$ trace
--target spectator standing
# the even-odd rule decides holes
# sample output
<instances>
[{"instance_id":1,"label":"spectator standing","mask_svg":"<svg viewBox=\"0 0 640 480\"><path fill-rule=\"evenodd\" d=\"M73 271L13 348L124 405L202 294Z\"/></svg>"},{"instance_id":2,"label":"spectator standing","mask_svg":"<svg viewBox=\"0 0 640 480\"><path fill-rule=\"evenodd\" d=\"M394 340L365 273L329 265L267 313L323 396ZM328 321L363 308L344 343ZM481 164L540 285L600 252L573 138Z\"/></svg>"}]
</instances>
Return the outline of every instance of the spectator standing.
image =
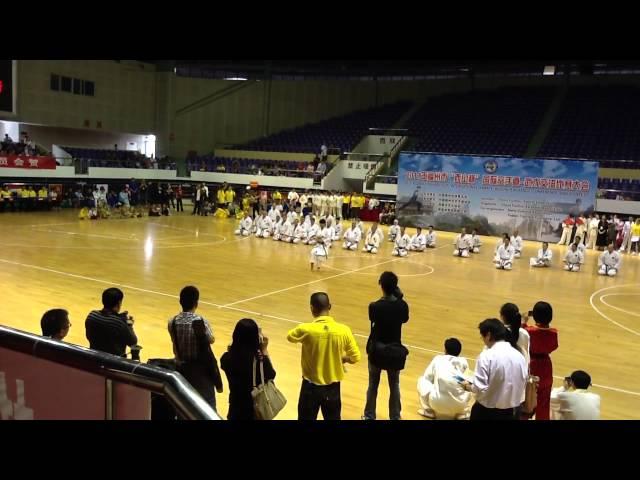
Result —
<instances>
[{"instance_id":1,"label":"spectator standing","mask_svg":"<svg viewBox=\"0 0 640 480\"><path fill-rule=\"evenodd\" d=\"M260 362L263 362L264 382L275 379L276 374L270 360L267 348L268 344L268 338L263 336L255 321L251 319L242 319L235 326L232 343L221 357L221 368L226 374L230 390L229 399L229 411L227 416L228 420L255 420L255 415L251 393L254 386L253 381L260 382Z\"/></svg>"},{"instance_id":2,"label":"spectator standing","mask_svg":"<svg viewBox=\"0 0 640 480\"><path fill-rule=\"evenodd\" d=\"M178 185L175 190L176 206L176 210L180 212L184 211L183 207L183 203L182 201L183 195L182 186Z\"/></svg>"},{"instance_id":3,"label":"spectator standing","mask_svg":"<svg viewBox=\"0 0 640 480\"><path fill-rule=\"evenodd\" d=\"M540 377L537 394L537 403L535 415L535 420L549 420L550 416L550 395L553 383L553 369L550 354L558 348L558 333L556 329L548 327L553 317L553 311L551 305L546 302L540 301L535 304L532 311L535 324L534 326L527 325L529 318L525 315L525 330L530 334L530 374Z\"/></svg>"},{"instance_id":4,"label":"spectator standing","mask_svg":"<svg viewBox=\"0 0 640 480\"><path fill-rule=\"evenodd\" d=\"M465 390L473 392L476 396L476 401L472 407L470 420L516 420L516 408L520 406L525 389L528 373L524 356L507 341L509 333L505 325L499 319L487 319L479 324L479 331L487 349L483 350L477 359L474 377L471 381L465 381L461 383Z\"/></svg>"},{"instance_id":5,"label":"spectator standing","mask_svg":"<svg viewBox=\"0 0 640 480\"><path fill-rule=\"evenodd\" d=\"M178 370L189 382L193 387L212 408L216 409L216 402L215 391L222 392L222 387L221 379L211 375L209 367L205 362L202 355L202 344L205 340L208 344L213 344L215 340L212 330L208 321L196 313L199 300L199 290L194 286L185 286L180 293L180 304L182 308L182 312L173 317L169 322L168 327L172 342ZM200 338L194 327L195 321L203 324L204 329L203 334L204 338Z\"/></svg>"},{"instance_id":6,"label":"spectator standing","mask_svg":"<svg viewBox=\"0 0 640 480\"><path fill-rule=\"evenodd\" d=\"M345 373L343 363L357 363L362 357L350 328L337 322L329 315L331 306L328 295L322 291L311 295L310 307L314 322L303 323L288 332L287 338L289 342L302 344L301 364L303 377L298 406L298 420L315 420L320 409L325 420L341 420L341 400L340 385Z\"/></svg>"},{"instance_id":7,"label":"spectator standing","mask_svg":"<svg viewBox=\"0 0 640 480\"><path fill-rule=\"evenodd\" d=\"M88 316L85 323L86 335L90 348L122 357L126 357L126 346L134 347L137 343L137 337L133 329L134 319L125 311L120 313L124 296L123 292L117 288L108 288L102 294L103 309L91 311Z\"/></svg>"},{"instance_id":8,"label":"spectator standing","mask_svg":"<svg viewBox=\"0 0 640 480\"><path fill-rule=\"evenodd\" d=\"M379 279L379 283L383 297L369 305L369 319L371 323L371 332L367 342L369 382L363 420L376 420L376 404L381 371L386 370L390 390L389 407L389 419L394 420L400 420L401 410L400 387L399 383L400 371L396 366L390 366L396 359L389 359L390 349L404 348L401 344L401 326L409 320L409 306L403 299L403 295L398 286L398 277L392 272L383 272Z\"/></svg>"}]
</instances>

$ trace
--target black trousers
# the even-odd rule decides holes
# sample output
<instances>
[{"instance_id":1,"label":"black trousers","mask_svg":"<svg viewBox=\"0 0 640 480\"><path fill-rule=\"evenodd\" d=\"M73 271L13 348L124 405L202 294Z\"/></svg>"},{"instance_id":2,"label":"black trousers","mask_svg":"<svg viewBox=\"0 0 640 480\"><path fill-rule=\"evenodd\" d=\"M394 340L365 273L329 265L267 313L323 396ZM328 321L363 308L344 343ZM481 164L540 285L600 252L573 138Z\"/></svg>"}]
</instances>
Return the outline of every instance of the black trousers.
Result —
<instances>
[{"instance_id":1,"label":"black trousers","mask_svg":"<svg viewBox=\"0 0 640 480\"><path fill-rule=\"evenodd\" d=\"M342 206L342 217L340 217L344 220L349 218L349 204L343 203Z\"/></svg>"},{"instance_id":2,"label":"black trousers","mask_svg":"<svg viewBox=\"0 0 640 480\"><path fill-rule=\"evenodd\" d=\"M216 410L216 402L214 381L213 380L202 365L198 363L184 363L178 366L178 370L191 385L214 410Z\"/></svg>"},{"instance_id":3,"label":"black trousers","mask_svg":"<svg viewBox=\"0 0 640 480\"><path fill-rule=\"evenodd\" d=\"M201 212L202 209L201 204L201 200L194 200L194 206L193 210L192 215L195 215Z\"/></svg>"},{"instance_id":4,"label":"black trousers","mask_svg":"<svg viewBox=\"0 0 640 480\"><path fill-rule=\"evenodd\" d=\"M316 420L318 415L319 410L321 410L324 420L341 420L341 401L340 382L336 382L325 386L321 386L313 384L305 379L302 382L298 406L298 420Z\"/></svg>"},{"instance_id":5,"label":"black trousers","mask_svg":"<svg viewBox=\"0 0 640 480\"><path fill-rule=\"evenodd\" d=\"M471 421L500 420L516 420L514 408L505 409L487 408L476 401L471 409L470 418Z\"/></svg>"},{"instance_id":6,"label":"black trousers","mask_svg":"<svg viewBox=\"0 0 640 480\"><path fill-rule=\"evenodd\" d=\"M176 198L176 210L179 211L184 211L183 206L182 198Z\"/></svg>"}]
</instances>

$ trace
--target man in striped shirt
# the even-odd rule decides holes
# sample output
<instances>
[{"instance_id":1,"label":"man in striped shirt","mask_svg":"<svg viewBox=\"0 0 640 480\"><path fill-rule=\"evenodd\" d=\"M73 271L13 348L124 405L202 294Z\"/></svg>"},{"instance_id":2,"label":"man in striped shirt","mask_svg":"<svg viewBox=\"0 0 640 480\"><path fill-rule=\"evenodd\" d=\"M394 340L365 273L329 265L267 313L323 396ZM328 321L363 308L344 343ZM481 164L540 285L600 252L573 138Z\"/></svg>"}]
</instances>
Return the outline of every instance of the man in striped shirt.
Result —
<instances>
[{"instance_id":1,"label":"man in striped shirt","mask_svg":"<svg viewBox=\"0 0 640 480\"><path fill-rule=\"evenodd\" d=\"M126 311L120 313L124 296L123 292L117 288L108 288L102 294L103 309L91 311L85 321L86 336L92 349L124 357L126 356L126 346L136 346L137 338L133 328L134 319Z\"/></svg>"}]
</instances>

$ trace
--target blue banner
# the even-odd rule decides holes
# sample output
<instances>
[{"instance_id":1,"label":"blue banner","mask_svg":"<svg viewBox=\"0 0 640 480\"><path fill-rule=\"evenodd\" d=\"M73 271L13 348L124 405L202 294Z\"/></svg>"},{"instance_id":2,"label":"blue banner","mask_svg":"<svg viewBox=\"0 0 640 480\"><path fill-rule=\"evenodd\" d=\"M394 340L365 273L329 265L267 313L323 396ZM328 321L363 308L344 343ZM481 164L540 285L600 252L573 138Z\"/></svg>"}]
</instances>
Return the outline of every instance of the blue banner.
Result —
<instances>
[{"instance_id":1,"label":"blue banner","mask_svg":"<svg viewBox=\"0 0 640 480\"><path fill-rule=\"evenodd\" d=\"M570 214L588 214L594 211L598 177L598 162L565 160L520 159L502 157L460 156L406 152L401 152L399 159L398 185L396 215L401 225L426 227L432 224L436 230L458 231L461 227L476 228L480 235L500 235L504 232L512 233L516 228L524 239L557 242L562 234L561 222Z\"/></svg>"}]
</instances>

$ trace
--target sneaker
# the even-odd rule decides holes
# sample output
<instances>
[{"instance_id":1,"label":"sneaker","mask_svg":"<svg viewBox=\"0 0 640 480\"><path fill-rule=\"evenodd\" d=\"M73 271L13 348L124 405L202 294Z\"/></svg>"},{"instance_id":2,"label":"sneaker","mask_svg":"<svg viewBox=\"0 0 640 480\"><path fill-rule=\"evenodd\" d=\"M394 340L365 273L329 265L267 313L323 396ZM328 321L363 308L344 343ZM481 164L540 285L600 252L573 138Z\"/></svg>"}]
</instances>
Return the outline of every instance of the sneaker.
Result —
<instances>
[{"instance_id":1,"label":"sneaker","mask_svg":"<svg viewBox=\"0 0 640 480\"><path fill-rule=\"evenodd\" d=\"M362 415L361 418L361 420L366 421L374 421L375 419L370 418L364 415Z\"/></svg>"}]
</instances>

